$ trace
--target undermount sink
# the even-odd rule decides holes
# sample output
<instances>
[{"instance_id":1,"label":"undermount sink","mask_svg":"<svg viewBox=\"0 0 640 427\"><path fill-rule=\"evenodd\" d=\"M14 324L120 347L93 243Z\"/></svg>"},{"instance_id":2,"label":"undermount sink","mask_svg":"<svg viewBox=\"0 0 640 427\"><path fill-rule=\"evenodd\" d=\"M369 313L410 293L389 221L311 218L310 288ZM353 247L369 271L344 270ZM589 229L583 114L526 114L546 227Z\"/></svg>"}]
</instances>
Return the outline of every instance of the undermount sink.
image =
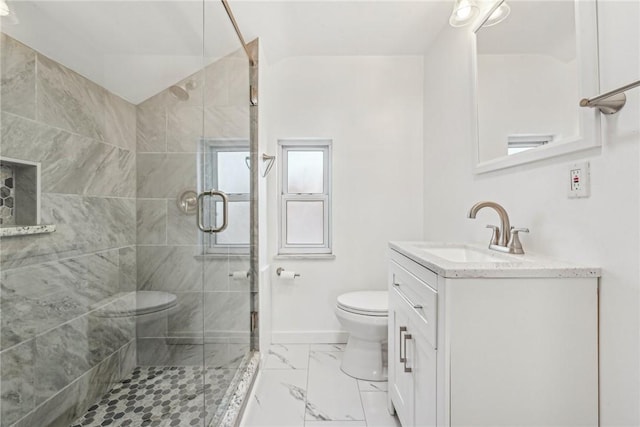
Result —
<instances>
[{"instance_id":1,"label":"undermount sink","mask_svg":"<svg viewBox=\"0 0 640 427\"><path fill-rule=\"evenodd\" d=\"M420 252L426 255L438 257L447 261L457 263L512 263L525 261L523 256L517 255L508 255L497 252L475 245L460 243L442 243L420 242L407 242L406 246L412 246L415 251Z\"/></svg>"},{"instance_id":2,"label":"undermount sink","mask_svg":"<svg viewBox=\"0 0 640 427\"><path fill-rule=\"evenodd\" d=\"M481 263L490 262L496 263L508 262L512 262L515 260L502 258L498 255L489 254L474 248L461 246L459 247L440 247L424 248L423 250L427 251L436 256L453 262L483 262Z\"/></svg>"}]
</instances>

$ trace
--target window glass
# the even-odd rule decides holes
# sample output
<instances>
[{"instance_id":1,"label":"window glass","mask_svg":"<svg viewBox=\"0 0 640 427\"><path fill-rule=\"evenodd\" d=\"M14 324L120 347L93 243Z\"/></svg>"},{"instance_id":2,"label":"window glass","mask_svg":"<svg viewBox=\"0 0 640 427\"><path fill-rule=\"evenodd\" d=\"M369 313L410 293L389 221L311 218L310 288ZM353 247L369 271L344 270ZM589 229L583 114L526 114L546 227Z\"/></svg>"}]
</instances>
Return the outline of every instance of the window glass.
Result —
<instances>
[{"instance_id":1,"label":"window glass","mask_svg":"<svg viewBox=\"0 0 640 427\"><path fill-rule=\"evenodd\" d=\"M291 244L324 245L324 202L320 201L287 201L286 206L286 243Z\"/></svg>"},{"instance_id":2,"label":"window glass","mask_svg":"<svg viewBox=\"0 0 640 427\"><path fill-rule=\"evenodd\" d=\"M216 243L220 245L248 245L250 234L250 202L229 202L228 211L228 216L229 220L227 228L223 231L216 234ZM221 227L223 218L223 202L216 202L216 227Z\"/></svg>"},{"instance_id":3,"label":"window glass","mask_svg":"<svg viewBox=\"0 0 640 427\"><path fill-rule=\"evenodd\" d=\"M232 151L220 151L216 154L218 155L217 169L218 189L227 193L237 194L250 192L250 171L246 163L245 159L249 156L249 152L245 151L236 152Z\"/></svg>"},{"instance_id":4,"label":"window glass","mask_svg":"<svg viewBox=\"0 0 640 427\"><path fill-rule=\"evenodd\" d=\"M288 169L287 182L287 193L303 193L307 194L314 193L324 193L324 151L299 151L289 150L287 160Z\"/></svg>"}]
</instances>

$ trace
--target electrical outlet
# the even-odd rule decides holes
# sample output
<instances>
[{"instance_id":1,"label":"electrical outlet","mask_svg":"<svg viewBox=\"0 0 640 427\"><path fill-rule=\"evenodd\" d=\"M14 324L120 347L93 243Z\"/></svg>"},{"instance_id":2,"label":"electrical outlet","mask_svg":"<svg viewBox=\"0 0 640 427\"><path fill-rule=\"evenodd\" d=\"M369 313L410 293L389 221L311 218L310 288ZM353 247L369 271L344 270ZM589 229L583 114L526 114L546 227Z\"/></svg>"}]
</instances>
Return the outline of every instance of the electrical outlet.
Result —
<instances>
[{"instance_id":1,"label":"electrical outlet","mask_svg":"<svg viewBox=\"0 0 640 427\"><path fill-rule=\"evenodd\" d=\"M569 185L568 198L585 198L590 196L590 167L589 162L584 162L571 165L569 168L568 180L569 178Z\"/></svg>"}]
</instances>

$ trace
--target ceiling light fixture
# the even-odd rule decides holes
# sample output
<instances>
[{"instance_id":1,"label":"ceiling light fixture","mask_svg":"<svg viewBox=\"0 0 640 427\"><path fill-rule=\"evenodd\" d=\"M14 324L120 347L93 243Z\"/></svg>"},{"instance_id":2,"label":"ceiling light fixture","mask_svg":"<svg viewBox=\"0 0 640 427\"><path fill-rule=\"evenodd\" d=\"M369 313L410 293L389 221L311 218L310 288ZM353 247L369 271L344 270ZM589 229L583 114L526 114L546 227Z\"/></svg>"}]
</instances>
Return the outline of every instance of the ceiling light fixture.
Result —
<instances>
[{"instance_id":1,"label":"ceiling light fixture","mask_svg":"<svg viewBox=\"0 0 640 427\"><path fill-rule=\"evenodd\" d=\"M6 16L10 15L10 10L5 0L0 0L0 16Z\"/></svg>"},{"instance_id":2,"label":"ceiling light fixture","mask_svg":"<svg viewBox=\"0 0 640 427\"><path fill-rule=\"evenodd\" d=\"M503 1L501 5L496 9L482 25L484 27L489 27L497 24L503 21L507 18L510 13L510 8L506 2L507 1Z\"/></svg>"},{"instance_id":3,"label":"ceiling light fixture","mask_svg":"<svg viewBox=\"0 0 640 427\"><path fill-rule=\"evenodd\" d=\"M456 0L449 20L449 24L454 27L459 27L464 26L470 24L473 20L479 13L479 9L474 0Z\"/></svg>"}]
</instances>

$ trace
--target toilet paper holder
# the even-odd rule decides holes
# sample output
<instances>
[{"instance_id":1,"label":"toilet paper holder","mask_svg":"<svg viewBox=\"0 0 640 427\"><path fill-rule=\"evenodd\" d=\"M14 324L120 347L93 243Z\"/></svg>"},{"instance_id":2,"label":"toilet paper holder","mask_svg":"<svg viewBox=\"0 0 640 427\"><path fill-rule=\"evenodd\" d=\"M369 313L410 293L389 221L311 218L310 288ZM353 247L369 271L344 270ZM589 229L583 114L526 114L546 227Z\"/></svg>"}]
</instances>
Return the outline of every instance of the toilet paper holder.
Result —
<instances>
[{"instance_id":1,"label":"toilet paper holder","mask_svg":"<svg viewBox=\"0 0 640 427\"><path fill-rule=\"evenodd\" d=\"M285 269L281 267L279 267L278 269L277 267L276 274L279 276L281 276L281 273L285 271ZM302 276L298 273L295 273L294 275L294 279L296 277L300 277Z\"/></svg>"},{"instance_id":2,"label":"toilet paper holder","mask_svg":"<svg viewBox=\"0 0 640 427\"><path fill-rule=\"evenodd\" d=\"M245 277L249 279L250 273L249 271L243 272L245 271L236 271L238 272L233 272L228 275L230 277L234 277L234 273L243 274L244 272Z\"/></svg>"}]
</instances>

